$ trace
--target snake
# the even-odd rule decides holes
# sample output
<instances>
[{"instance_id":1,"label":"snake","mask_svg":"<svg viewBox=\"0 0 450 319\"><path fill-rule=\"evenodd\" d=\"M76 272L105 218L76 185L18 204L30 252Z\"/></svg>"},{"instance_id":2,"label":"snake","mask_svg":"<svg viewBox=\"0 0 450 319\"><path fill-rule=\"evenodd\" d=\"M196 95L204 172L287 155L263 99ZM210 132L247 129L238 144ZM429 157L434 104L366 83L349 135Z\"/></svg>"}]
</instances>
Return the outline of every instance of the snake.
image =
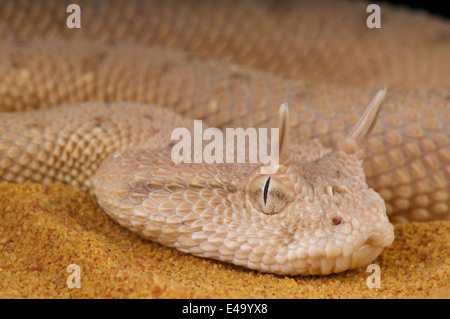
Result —
<instances>
[{"instance_id":1,"label":"snake","mask_svg":"<svg viewBox=\"0 0 450 319\"><path fill-rule=\"evenodd\" d=\"M0 1L0 180L11 182L67 183L95 195L101 208L116 222L149 240L200 257L210 258L263 272L284 275L325 275L369 265L394 239L393 222L423 222L449 219L450 142L449 21L443 18L387 4L381 4L381 29L370 29L366 24L368 3L355 1L157 1ZM194 120L203 120L205 128L279 128L279 139L274 143L280 155L277 169L268 174L263 163L174 162L171 155L176 143L170 136L177 127L194 131ZM72 2L80 6L81 28L67 27Z\"/></svg>"}]
</instances>

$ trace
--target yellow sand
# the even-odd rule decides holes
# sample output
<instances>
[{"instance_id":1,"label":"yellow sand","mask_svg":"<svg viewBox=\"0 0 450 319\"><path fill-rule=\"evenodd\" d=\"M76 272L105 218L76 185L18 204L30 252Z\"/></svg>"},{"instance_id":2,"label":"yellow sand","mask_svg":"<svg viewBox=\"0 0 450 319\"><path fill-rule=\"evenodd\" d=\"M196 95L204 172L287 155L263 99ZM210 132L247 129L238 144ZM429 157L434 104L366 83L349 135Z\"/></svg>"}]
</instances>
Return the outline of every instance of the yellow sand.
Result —
<instances>
[{"instance_id":1,"label":"yellow sand","mask_svg":"<svg viewBox=\"0 0 450 319\"><path fill-rule=\"evenodd\" d=\"M449 276L450 268L449 248L450 238L450 221L406 224L396 226L396 238L392 246L386 250L373 262L381 267L381 288L369 289L366 283L369 275L364 268L322 277L294 277L265 274L220 262L191 256L142 239L114 222L99 208L94 197L69 186L58 184L49 185L0 183L0 298L7 298L410 298L450 298ZM68 289L66 281L71 274L66 269L71 263L81 267L81 288Z\"/></svg>"}]
</instances>

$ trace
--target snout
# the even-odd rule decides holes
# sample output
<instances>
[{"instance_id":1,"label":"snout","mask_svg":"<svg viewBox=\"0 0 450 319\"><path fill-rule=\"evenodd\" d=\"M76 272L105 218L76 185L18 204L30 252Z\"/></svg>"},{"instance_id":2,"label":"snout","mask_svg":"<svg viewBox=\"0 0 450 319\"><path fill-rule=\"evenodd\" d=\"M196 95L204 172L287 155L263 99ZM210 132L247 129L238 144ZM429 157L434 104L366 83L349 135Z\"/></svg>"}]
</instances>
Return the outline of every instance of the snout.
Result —
<instances>
[{"instance_id":1,"label":"snout","mask_svg":"<svg viewBox=\"0 0 450 319\"><path fill-rule=\"evenodd\" d=\"M394 235L393 224L388 223L384 225L382 229L376 229L372 232L362 238L360 245L356 246L354 251L352 255L352 268L361 267L367 265L377 258L383 249L384 248L391 245L394 239Z\"/></svg>"}]
</instances>

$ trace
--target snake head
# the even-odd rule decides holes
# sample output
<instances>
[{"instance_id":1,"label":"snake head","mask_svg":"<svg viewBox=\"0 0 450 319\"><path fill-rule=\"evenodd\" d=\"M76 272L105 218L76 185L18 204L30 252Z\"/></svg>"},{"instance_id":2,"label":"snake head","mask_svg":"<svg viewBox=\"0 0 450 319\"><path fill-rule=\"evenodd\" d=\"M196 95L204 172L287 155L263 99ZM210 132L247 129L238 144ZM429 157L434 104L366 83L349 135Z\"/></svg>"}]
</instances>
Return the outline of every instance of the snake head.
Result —
<instances>
[{"instance_id":1,"label":"snake head","mask_svg":"<svg viewBox=\"0 0 450 319\"><path fill-rule=\"evenodd\" d=\"M145 238L196 256L216 259L265 272L288 275L328 274L366 265L376 258L383 248L393 242L393 228L387 219L385 206L381 196L367 186L358 149L373 125L384 93L383 91L368 108L376 108L366 112L355 129L331 152L313 140L293 140L289 143L288 110L287 104L281 107L278 117L278 124L280 131L278 142L279 165L273 173L263 175L260 163L235 164L223 163L177 163L172 160L170 148L139 149L113 155L100 166L94 179L95 192L101 206L114 220Z\"/></svg>"},{"instance_id":2,"label":"snake head","mask_svg":"<svg viewBox=\"0 0 450 319\"><path fill-rule=\"evenodd\" d=\"M246 185L247 207L255 218L265 229L269 229L265 246L266 256L259 260L258 266L264 270L281 274L325 274L342 271L367 265L377 257L385 246L391 245L394 237L393 228L387 217L385 204L381 196L367 185L360 157L364 140L373 127L386 91L381 89L370 103L360 120L349 134L339 142L335 151L324 149L318 142L309 140L294 141L287 147L289 134L287 122L288 110L285 105L280 109L278 123L280 123L280 164L276 173L269 175L262 174L256 169L250 174Z\"/></svg>"}]
</instances>

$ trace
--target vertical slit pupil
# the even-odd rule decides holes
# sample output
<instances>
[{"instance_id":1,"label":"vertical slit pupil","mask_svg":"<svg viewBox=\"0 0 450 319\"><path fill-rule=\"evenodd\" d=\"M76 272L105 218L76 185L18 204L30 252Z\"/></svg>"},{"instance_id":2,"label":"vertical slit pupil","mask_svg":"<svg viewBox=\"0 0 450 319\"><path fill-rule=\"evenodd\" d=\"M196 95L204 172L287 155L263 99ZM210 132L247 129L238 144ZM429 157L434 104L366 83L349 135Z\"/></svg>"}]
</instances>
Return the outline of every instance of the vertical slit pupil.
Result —
<instances>
[{"instance_id":1,"label":"vertical slit pupil","mask_svg":"<svg viewBox=\"0 0 450 319\"><path fill-rule=\"evenodd\" d=\"M263 194L264 202L265 206L267 203L267 199L268 193L271 177L269 177L266 182L264 186L264 190Z\"/></svg>"}]
</instances>

